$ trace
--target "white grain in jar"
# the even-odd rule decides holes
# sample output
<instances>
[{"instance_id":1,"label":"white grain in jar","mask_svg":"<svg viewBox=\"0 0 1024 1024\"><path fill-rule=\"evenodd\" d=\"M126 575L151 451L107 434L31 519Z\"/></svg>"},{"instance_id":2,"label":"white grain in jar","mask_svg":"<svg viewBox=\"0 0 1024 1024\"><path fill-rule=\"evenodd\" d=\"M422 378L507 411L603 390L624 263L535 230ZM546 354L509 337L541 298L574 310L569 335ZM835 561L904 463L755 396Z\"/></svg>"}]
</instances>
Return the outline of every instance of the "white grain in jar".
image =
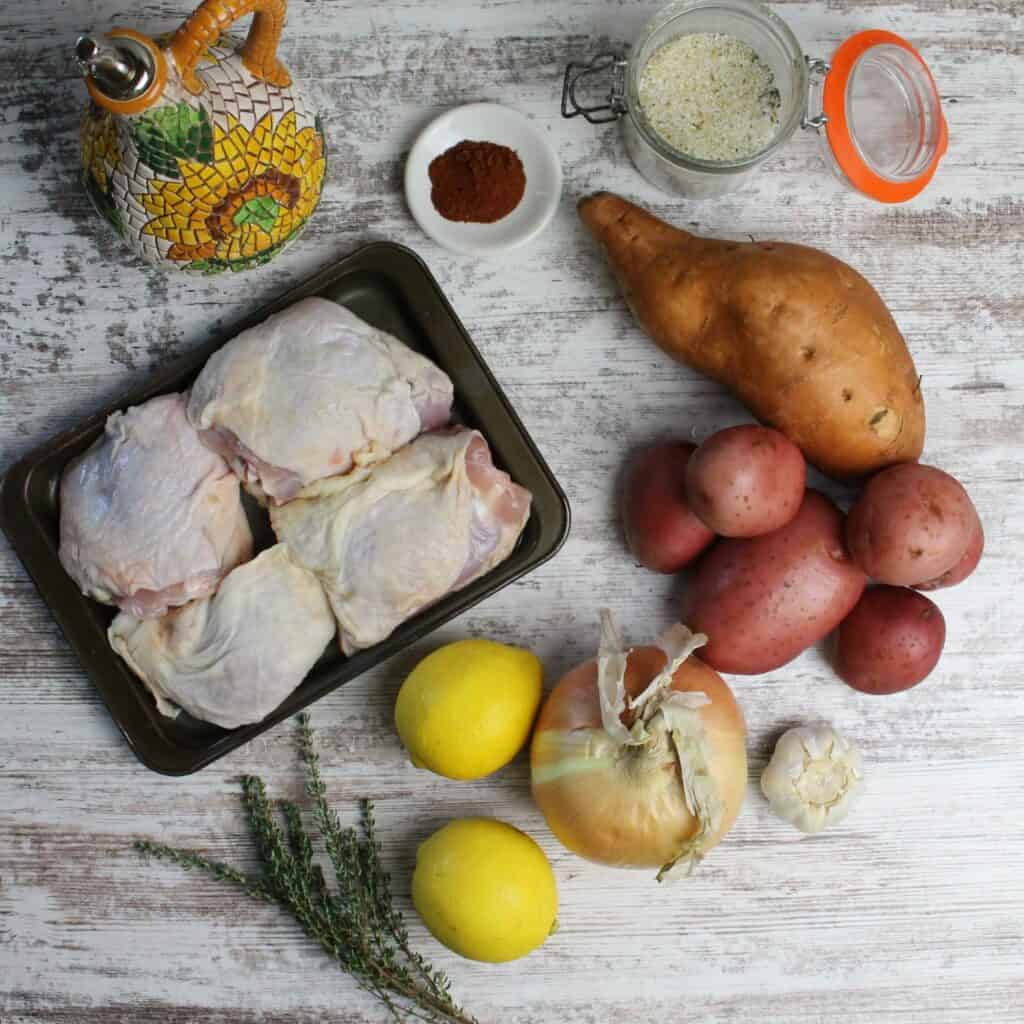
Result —
<instances>
[{"instance_id":1,"label":"white grain in jar","mask_svg":"<svg viewBox=\"0 0 1024 1024\"><path fill-rule=\"evenodd\" d=\"M768 146L778 127L780 99L772 71L748 44L723 33L693 33L679 36L660 47L648 60L640 76L639 98L642 111L653 130L674 148L694 158L711 161L743 160Z\"/></svg>"}]
</instances>

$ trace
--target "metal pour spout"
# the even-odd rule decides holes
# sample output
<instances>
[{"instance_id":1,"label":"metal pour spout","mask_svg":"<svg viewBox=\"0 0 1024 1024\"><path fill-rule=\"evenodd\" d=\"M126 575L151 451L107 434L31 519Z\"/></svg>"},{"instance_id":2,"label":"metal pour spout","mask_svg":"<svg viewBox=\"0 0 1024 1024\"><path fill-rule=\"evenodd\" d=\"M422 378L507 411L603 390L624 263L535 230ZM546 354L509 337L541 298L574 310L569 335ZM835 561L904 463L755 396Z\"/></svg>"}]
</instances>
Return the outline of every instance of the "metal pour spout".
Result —
<instances>
[{"instance_id":1,"label":"metal pour spout","mask_svg":"<svg viewBox=\"0 0 1024 1024\"><path fill-rule=\"evenodd\" d=\"M120 101L132 99L144 93L150 86L155 70L152 56L146 48L133 39L102 37L98 40L90 35L83 35L78 38L75 48L75 59L83 76L90 78L100 92L112 99Z\"/></svg>"}]
</instances>

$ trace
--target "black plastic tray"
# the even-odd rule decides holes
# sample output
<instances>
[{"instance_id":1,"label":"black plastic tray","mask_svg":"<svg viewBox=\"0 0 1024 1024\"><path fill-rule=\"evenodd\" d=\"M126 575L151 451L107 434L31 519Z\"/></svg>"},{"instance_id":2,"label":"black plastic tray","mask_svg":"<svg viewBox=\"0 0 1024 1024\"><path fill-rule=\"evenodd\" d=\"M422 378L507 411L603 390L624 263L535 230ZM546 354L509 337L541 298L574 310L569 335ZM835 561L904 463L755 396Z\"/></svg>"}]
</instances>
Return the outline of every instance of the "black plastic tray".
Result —
<instances>
[{"instance_id":1,"label":"black plastic tray","mask_svg":"<svg viewBox=\"0 0 1024 1024\"><path fill-rule=\"evenodd\" d=\"M559 549L569 532L570 512L565 495L424 263L410 249L390 243L376 243L357 251L234 326L222 339L196 350L159 374L147 387L128 394L22 459L5 475L0 496L0 523L134 752L152 770L171 775L189 774L207 765L404 648L546 561ZM338 302L433 359L455 382L455 418L481 431L490 443L495 463L533 494L531 516L513 554L494 570L399 626L387 640L345 659L334 640L297 690L275 711L259 723L228 731L182 714L175 720L159 714L149 693L108 645L106 631L115 610L83 597L58 561L58 486L65 464L97 439L109 414L159 394L186 390L212 353L238 332L265 319L270 314L312 294ZM257 542L273 543L264 512L264 524L254 523Z\"/></svg>"}]
</instances>

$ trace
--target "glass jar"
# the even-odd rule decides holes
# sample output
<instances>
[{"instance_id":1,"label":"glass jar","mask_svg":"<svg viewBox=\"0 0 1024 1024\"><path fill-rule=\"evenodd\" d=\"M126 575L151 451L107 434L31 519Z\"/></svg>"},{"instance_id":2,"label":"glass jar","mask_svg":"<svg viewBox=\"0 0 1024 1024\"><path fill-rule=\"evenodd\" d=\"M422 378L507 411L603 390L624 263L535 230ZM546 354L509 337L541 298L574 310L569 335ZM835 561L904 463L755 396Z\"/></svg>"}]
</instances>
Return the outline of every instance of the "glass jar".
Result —
<instances>
[{"instance_id":1,"label":"glass jar","mask_svg":"<svg viewBox=\"0 0 1024 1024\"><path fill-rule=\"evenodd\" d=\"M586 63L570 62L564 76L562 113L566 118L581 115L593 124L621 120L625 145L634 164L646 179L664 191L697 199L714 197L736 190L759 166L790 139L798 127L813 129L820 133L827 162L844 184L884 202L901 202L919 193L931 179L947 146L947 130L937 90L927 66L909 43L890 33L875 30L859 33L842 44L830 62L805 56L790 27L767 7L752 0L673 0L647 24L628 55L604 52ZM655 131L645 115L639 99L640 79L650 57L667 43L681 35L715 32L741 40L753 49L772 72L780 99L777 130L765 147L742 159L723 161L700 160L673 147ZM576 95L587 79L611 79L598 104L584 105Z\"/></svg>"}]
</instances>

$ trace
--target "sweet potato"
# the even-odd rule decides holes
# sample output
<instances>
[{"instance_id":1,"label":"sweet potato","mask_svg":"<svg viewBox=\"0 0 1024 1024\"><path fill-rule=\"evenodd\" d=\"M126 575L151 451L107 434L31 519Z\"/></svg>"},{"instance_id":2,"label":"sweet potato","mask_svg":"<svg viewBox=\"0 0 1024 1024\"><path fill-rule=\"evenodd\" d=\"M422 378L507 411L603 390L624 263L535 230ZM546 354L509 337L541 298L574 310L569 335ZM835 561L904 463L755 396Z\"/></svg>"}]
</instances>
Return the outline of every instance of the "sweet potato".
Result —
<instances>
[{"instance_id":1,"label":"sweet potato","mask_svg":"<svg viewBox=\"0 0 1024 1024\"><path fill-rule=\"evenodd\" d=\"M701 659L722 673L757 674L778 668L827 635L846 617L862 595L867 579L847 553L843 536L844 515L826 496L808 489L796 517L779 529L757 537L720 539L698 562L684 600L682 621L695 631L708 635L708 644L700 650Z\"/></svg>"},{"instance_id":2,"label":"sweet potato","mask_svg":"<svg viewBox=\"0 0 1024 1024\"><path fill-rule=\"evenodd\" d=\"M746 243L698 238L667 224L617 196L599 192L581 201L578 211L587 227L601 244L639 323L666 352L731 389L763 423L781 430L825 473L838 477L858 477L894 463L917 460L923 448L925 424L919 378L905 343L883 300L860 274L827 253L800 245L772 242Z\"/></svg>"}]
</instances>

